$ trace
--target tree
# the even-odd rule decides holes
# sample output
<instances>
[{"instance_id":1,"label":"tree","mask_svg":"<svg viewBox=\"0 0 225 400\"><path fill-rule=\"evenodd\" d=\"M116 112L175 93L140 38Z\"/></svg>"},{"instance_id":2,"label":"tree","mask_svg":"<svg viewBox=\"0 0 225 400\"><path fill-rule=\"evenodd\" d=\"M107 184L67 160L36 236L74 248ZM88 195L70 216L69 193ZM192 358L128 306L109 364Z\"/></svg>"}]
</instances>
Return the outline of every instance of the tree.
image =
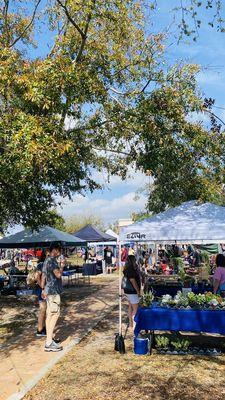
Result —
<instances>
[{"instance_id":1,"label":"tree","mask_svg":"<svg viewBox=\"0 0 225 400\"><path fill-rule=\"evenodd\" d=\"M161 127L166 131L166 123L176 127L177 143L187 137L192 128L192 124L186 125L185 135L179 133L189 110L203 110L202 101L188 80L178 75L174 84L167 84L170 80L162 61L164 34L146 34L144 2L128 0L110 0L106 2L99 0L57 0L47 1L48 28L53 30L55 38L52 48L46 56L40 57L30 56L29 51L35 36L35 28L42 14L47 28L47 16L43 12L41 0L31 1L26 7L27 1L0 0L0 154L0 226L17 223L28 225L34 228L49 222L49 210L55 207L58 197L71 197L75 193L84 193L101 187L92 177L92 170L106 169L109 174L119 174L125 178L128 164L137 158L137 167L145 170L148 165L149 147L147 142L152 141L155 163L154 176L161 191L159 167L166 155L167 144L158 152L157 145L161 139ZM222 173L219 155L213 165L208 146L205 153L201 152L201 160L207 157L207 167L213 179L213 187L217 188L216 177ZM180 78L184 109L178 105L172 114L167 108L173 106L173 90L180 97ZM198 148L206 130L193 124L194 131L199 140L192 140L189 144ZM144 121L150 127L150 115L156 128L152 137L144 126ZM219 163L219 172L215 174L215 162ZM174 134L170 128L170 135L164 136L172 139ZM191 159L183 157L186 166ZM199 179L198 168L193 168ZM205 167L201 161L201 174ZM192 195L200 196L198 191ZM158 117L158 108L162 113ZM146 149L142 157L142 148Z\"/></svg>"},{"instance_id":2,"label":"tree","mask_svg":"<svg viewBox=\"0 0 225 400\"><path fill-rule=\"evenodd\" d=\"M96 227L102 231L106 230L105 229L103 221L99 217L92 215L83 215L77 216L79 215L74 215L66 220L65 223L65 230L69 233L74 233L89 224L94 226L95 227Z\"/></svg>"},{"instance_id":3,"label":"tree","mask_svg":"<svg viewBox=\"0 0 225 400\"><path fill-rule=\"evenodd\" d=\"M158 75L157 62L154 58L154 54L158 54L162 47L159 36L144 40L144 30L142 26L142 15L138 5L129 0L124 1L112 0L105 3L101 1L69 1L65 2L55 1L49 12L53 30L59 29L51 52L43 59L30 59L24 51L32 41L33 30L35 18L40 1L36 1L31 16L27 17L12 1L2 0L0 4L0 66L1 70L0 89L1 112L0 119L0 146L1 150L0 171L0 223L20 223L35 227L49 220L49 209L55 205L56 196L70 196L76 192L92 191L101 186L91 178L91 168L101 169L106 168L109 173L119 173L125 176L126 166L119 154L107 155L99 151L107 148L107 131L110 127L111 121L105 118L105 110L118 102L114 95L121 87L128 91L139 90L143 85L143 81L149 74ZM66 121L72 120L74 126L68 128ZM112 117L116 118L117 110L115 106ZM127 99L127 105L132 99Z\"/></svg>"}]
</instances>

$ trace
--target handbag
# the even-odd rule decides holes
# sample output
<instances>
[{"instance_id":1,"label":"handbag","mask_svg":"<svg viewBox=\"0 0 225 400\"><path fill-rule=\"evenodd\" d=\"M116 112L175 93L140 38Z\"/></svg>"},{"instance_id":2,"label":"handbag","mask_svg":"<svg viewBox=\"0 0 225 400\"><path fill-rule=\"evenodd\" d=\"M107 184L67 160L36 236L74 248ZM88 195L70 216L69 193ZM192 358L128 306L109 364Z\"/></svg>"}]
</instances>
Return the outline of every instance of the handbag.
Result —
<instances>
[{"instance_id":1,"label":"handbag","mask_svg":"<svg viewBox=\"0 0 225 400\"><path fill-rule=\"evenodd\" d=\"M125 276L123 276L122 280L121 287L123 290L132 291L130 292L136 293L135 289L134 288L129 279Z\"/></svg>"}]
</instances>

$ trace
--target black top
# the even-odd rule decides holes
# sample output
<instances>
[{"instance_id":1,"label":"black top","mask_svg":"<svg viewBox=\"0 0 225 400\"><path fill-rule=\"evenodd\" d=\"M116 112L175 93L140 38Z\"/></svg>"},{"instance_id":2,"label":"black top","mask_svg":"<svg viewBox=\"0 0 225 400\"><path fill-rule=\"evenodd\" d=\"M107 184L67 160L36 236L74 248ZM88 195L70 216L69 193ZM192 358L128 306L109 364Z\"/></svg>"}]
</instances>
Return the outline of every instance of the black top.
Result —
<instances>
[{"instance_id":1,"label":"black top","mask_svg":"<svg viewBox=\"0 0 225 400\"><path fill-rule=\"evenodd\" d=\"M137 268L136 268L129 267L125 269L123 273L125 274L123 275L129 279L130 282L130 279L135 279L140 291L141 285L141 281L139 272ZM127 294L137 294L137 292L135 288L133 288L133 290L124 289L124 293Z\"/></svg>"}]
</instances>

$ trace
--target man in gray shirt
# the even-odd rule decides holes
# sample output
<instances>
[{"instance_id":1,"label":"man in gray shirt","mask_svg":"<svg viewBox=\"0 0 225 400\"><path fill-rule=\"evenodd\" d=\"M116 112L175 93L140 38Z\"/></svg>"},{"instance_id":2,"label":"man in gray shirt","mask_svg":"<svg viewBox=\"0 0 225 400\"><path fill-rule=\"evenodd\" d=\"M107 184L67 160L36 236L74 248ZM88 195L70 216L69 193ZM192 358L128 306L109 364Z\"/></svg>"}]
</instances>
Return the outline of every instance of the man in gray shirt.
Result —
<instances>
[{"instance_id":1,"label":"man in gray shirt","mask_svg":"<svg viewBox=\"0 0 225 400\"><path fill-rule=\"evenodd\" d=\"M59 244L52 243L50 247L50 255L45 261L43 266L42 277L43 296L47 301L47 311L46 326L47 338L45 346L45 351L52 351L54 352L62 350L62 346L54 341L54 330L58 319L60 314L60 308L62 288L62 279L63 267L60 267L57 261L57 257L61 256L61 248Z\"/></svg>"}]
</instances>

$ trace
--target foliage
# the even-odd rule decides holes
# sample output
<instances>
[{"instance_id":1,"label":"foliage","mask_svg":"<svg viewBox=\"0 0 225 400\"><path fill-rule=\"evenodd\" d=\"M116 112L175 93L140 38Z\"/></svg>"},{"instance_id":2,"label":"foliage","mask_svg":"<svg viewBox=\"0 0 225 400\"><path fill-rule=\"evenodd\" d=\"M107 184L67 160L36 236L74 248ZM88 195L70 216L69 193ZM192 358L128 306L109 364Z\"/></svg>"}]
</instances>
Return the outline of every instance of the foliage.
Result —
<instances>
[{"instance_id":1,"label":"foliage","mask_svg":"<svg viewBox=\"0 0 225 400\"><path fill-rule=\"evenodd\" d=\"M177 339L173 341L171 341L171 345L175 348L175 350L179 351L180 350L187 351L190 346L191 343L192 342L187 339Z\"/></svg>"},{"instance_id":2,"label":"foliage","mask_svg":"<svg viewBox=\"0 0 225 400\"><path fill-rule=\"evenodd\" d=\"M203 250L201 250L201 257L202 261L205 265L209 274L211 273L210 260L210 256L208 252Z\"/></svg>"},{"instance_id":3,"label":"foliage","mask_svg":"<svg viewBox=\"0 0 225 400\"><path fill-rule=\"evenodd\" d=\"M115 101L113 93L122 88L128 91L141 88L146 75L152 70L155 76L157 72L156 62L152 57L153 52L158 55L162 48L159 37L153 35L149 41L144 41L143 15L138 4L128 1L111 0L106 3L99 0L88 1L84 6L83 1L58 1L48 2L49 23L55 34L55 42L52 49L46 57L30 59L26 54L27 44L32 42L34 31L35 13L31 14L32 5L22 10L26 5L25 1L19 6L10 1L2 0L0 4L1 27L0 32L0 98L1 104L0 127L0 145L1 149L0 172L0 225L4 223L21 223L35 227L46 222L49 218L48 210L56 204L56 196L66 197L78 192L92 191L100 186L92 177L93 168L98 171L104 168L110 173L117 173L125 176L127 165L118 155L102 152L107 146L111 121L106 119L106 110L111 108L111 117L117 120L119 104Z\"/></svg>"},{"instance_id":4,"label":"foliage","mask_svg":"<svg viewBox=\"0 0 225 400\"><path fill-rule=\"evenodd\" d=\"M166 349L170 346L169 345L170 342L168 337L164 336L157 335L155 338L157 347L162 349Z\"/></svg>"},{"instance_id":5,"label":"foliage","mask_svg":"<svg viewBox=\"0 0 225 400\"><path fill-rule=\"evenodd\" d=\"M70 197L75 193L85 193L100 188L99 180L94 178L93 171L106 171L108 175L117 173L124 179L129 164L136 162L136 167L144 171L151 171L154 182L147 207L155 212L189 199L211 200L220 203L224 201L222 186L224 181L223 152L224 137L214 119L212 129L208 132L201 124L190 122L187 117L194 112L206 112L213 117L211 109L212 101L204 102L198 91L196 83L197 66L181 64L167 69L163 58L165 34L146 34L147 15L144 1L120 0L92 0L88 1L58 0L46 1L47 10L43 8L41 0L15 2L11 0L0 0L0 155L0 226L19 223L35 228L48 222L52 215L48 213L59 202L61 197ZM41 57L29 54L30 45L35 45L35 34L44 22L46 30L51 29L54 40L51 50Z\"/></svg>"},{"instance_id":6,"label":"foliage","mask_svg":"<svg viewBox=\"0 0 225 400\"><path fill-rule=\"evenodd\" d=\"M170 259L172 260L171 261L174 267L174 269L179 275L181 279L181 276L183 276L184 272L184 260L180 257L174 257Z\"/></svg>"},{"instance_id":7,"label":"foliage","mask_svg":"<svg viewBox=\"0 0 225 400\"><path fill-rule=\"evenodd\" d=\"M194 294L193 292L189 292L187 295L182 293L183 292L178 292L176 296L173 298L169 295L163 295L160 301L161 306L165 307L166 306L172 307L193 308L210 308L215 309L213 308L224 309L225 307L225 301L218 295L216 295L210 292L206 292L205 294Z\"/></svg>"},{"instance_id":8,"label":"foliage","mask_svg":"<svg viewBox=\"0 0 225 400\"><path fill-rule=\"evenodd\" d=\"M141 221L147 218L151 217L151 213L150 213L143 211L144 212L135 213L137 212L132 213L131 217L134 223L135 222Z\"/></svg>"},{"instance_id":9,"label":"foliage","mask_svg":"<svg viewBox=\"0 0 225 400\"><path fill-rule=\"evenodd\" d=\"M141 298L139 304L144 307L149 307L151 306L154 299L154 295L153 292L149 291L151 292L145 293L141 296Z\"/></svg>"},{"instance_id":10,"label":"foliage","mask_svg":"<svg viewBox=\"0 0 225 400\"><path fill-rule=\"evenodd\" d=\"M54 209L49 211L49 221L48 225L54 228L64 231L66 230L65 221L65 220L62 216L58 214L56 210L55 211Z\"/></svg>"},{"instance_id":11,"label":"foliage","mask_svg":"<svg viewBox=\"0 0 225 400\"><path fill-rule=\"evenodd\" d=\"M103 222L100 217L99 217L92 215L76 215L71 217L65 221L65 230L69 233L73 233L87 225L92 225L103 231L105 230L105 228Z\"/></svg>"},{"instance_id":12,"label":"foliage","mask_svg":"<svg viewBox=\"0 0 225 400\"><path fill-rule=\"evenodd\" d=\"M177 0L170 6L174 8L170 11L174 13L175 22L177 23L178 27L178 34L179 40L189 37L195 41L198 39L202 25L206 24L212 28L223 33L225 32L225 20L223 15L224 13L224 5L222 0L201 0L203 1L195 0ZM160 0L156 0L149 5L155 11L161 4ZM206 15L206 18L203 18L203 11Z\"/></svg>"}]
</instances>

